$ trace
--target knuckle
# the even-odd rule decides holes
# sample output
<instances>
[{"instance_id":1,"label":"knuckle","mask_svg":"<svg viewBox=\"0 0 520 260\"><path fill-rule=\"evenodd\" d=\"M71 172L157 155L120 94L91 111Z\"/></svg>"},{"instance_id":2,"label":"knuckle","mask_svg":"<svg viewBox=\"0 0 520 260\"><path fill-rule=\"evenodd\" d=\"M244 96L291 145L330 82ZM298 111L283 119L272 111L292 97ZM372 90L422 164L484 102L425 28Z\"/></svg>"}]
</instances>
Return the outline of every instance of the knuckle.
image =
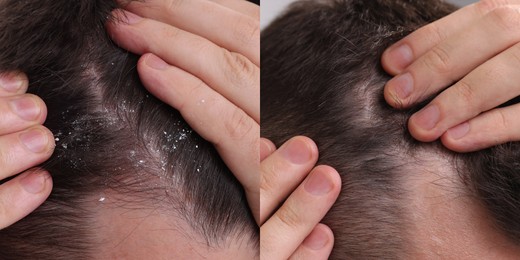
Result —
<instances>
[{"instance_id":1,"label":"knuckle","mask_svg":"<svg viewBox=\"0 0 520 260\"><path fill-rule=\"evenodd\" d=\"M437 47L432 48L430 52L426 55L424 59L424 63L426 67L435 72L443 74L449 72L452 66L450 56L447 50L440 46L435 46Z\"/></svg>"},{"instance_id":2,"label":"knuckle","mask_svg":"<svg viewBox=\"0 0 520 260\"><path fill-rule=\"evenodd\" d=\"M0 199L0 220L1 218L0 225L0 230L4 228L5 228L5 222L8 222L12 217L11 211L13 205L9 205L9 201L12 201L11 194L8 192L2 192L2 196Z\"/></svg>"},{"instance_id":3,"label":"knuckle","mask_svg":"<svg viewBox=\"0 0 520 260\"><path fill-rule=\"evenodd\" d=\"M294 207L295 207L293 204L289 203L285 203L283 206L275 215L280 221L282 223L290 229L298 229L302 224L302 220L300 215Z\"/></svg>"},{"instance_id":4,"label":"knuckle","mask_svg":"<svg viewBox=\"0 0 520 260\"><path fill-rule=\"evenodd\" d=\"M490 22L495 24L499 28L507 32L516 33L520 31L520 12L517 8L509 6L503 6L496 8L489 13Z\"/></svg>"},{"instance_id":5,"label":"knuckle","mask_svg":"<svg viewBox=\"0 0 520 260\"><path fill-rule=\"evenodd\" d=\"M205 97L204 93L207 87L207 85L201 80L197 78L197 82L188 90L184 96L184 98L179 99L179 103L175 108L183 113L185 113L193 109L193 106L199 104L193 100L194 98ZM213 102L213 100L207 100L207 102ZM215 104L213 105L217 105L219 104ZM206 102L205 98L204 101Z\"/></svg>"},{"instance_id":6,"label":"knuckle","mask_svg":"<svg viewBox=\"0 0 520 260\"><path fill-rule=\"evenodd\" d=\"M513 59L514 65L516 68L520 66L520 44L517 44L512 47L511 46L511 51L508 53L510 54L512 59Z\"/></svg>"},{"instance_id":7,"label":"knuckle","mask_svg":"<svg viewBox=\"0 0 520 260\"><path fill-rule=\"evenodd\" d=\"M162 34L161 38L166 39L174 39L178 38L178 36L180 32L180 30L174 27L170 26L167 26L163 28Z\"/></svg>"},{"instance_id":8,"label":"knuckle","mask_svg":"<svg viewBox=\"0 0 520 260\"><path fill-rule=\"evenodd\" d=\"M509 128L512 127L510 121L509 123L508 117L504 111L503 109L496 109L493 114L492 120L491 120L493 125L497 128L495 129L499 129L500 130L496 132L506 132L513 128Z\"/></svg>"},{"instance_id":9,"label":"knuckle","mask_svg":"<svg viewBox=\"0 0 520 260\"><path fill-rule=\"evenodd\" d=\"M262 169L261 176L262 179L260 184L261 190L266 191L276 191L278 188L278 179L282 173L289 172L290 169L286 163L286 161L282 159L282 160L277 159L275 160L270 160L269 163L263 162L261 169Z\"/></svg>"},{"instance_id":10,"label":"knuckle","mask_svg":"<svg viewBox=\"0 0 520 260\"><path fill-rule=\"evenodd\" d=\"M0 165L2 169L0 172L2 172L6 170L7 168L11 168L8 166L10 165L9 162L13 160L10 159L14 156L11 155L11 149L5 149L4 147L0 147Z\"/></svg>"},{"instance_id":11,"label":"knuckle","mask_svg":"<svg viewBox=\"0 0 520 260\"><path fill-rule=\"evenodd\" d=\"M166 4L166 9L168 12L169 13L175 12L178 8L184 4L185 0L168 0Z\"/></svg>"},{"instance_id":12,"label":"knuckle","mask_svg":"<svg viewBox=\"0 0 520 260\"><path fill-rule=\"evenodd\" d=\"M271 191L276 190L277 185L277 171L276 171L274 166L272 165L262 165L261 169L262 169L260 185L259 184L260 190L260 192L266 195L266 193L271 193Z\"/></svg>"},{"instance_id":13,"label":"knuckle","mask_svg":"<svg viewBox=\"0 0 520 260\"><path fill-rule=\"evenodd\" d=\"M447 38L447 36L441 28L435 23L432 23L424 27L424 31L423 35L432 43L437 43Z\"/></svg>"},{"instance_id":14,"label":"knuckle","mask_svg":"<svg viewBox=\"0 0 520 260\"><path fill-rule=\"evenodd\" d=\"M244 88L251 87L254 81L253 78L256 73L256 69L255 65L250 62L246 57L240 54L224 50L224 58L223 60L226 64L226 70L224 74L227 81L231 83L235 87Z\"/></svg>"},{"instance_id":15,"label":"knuckle","mask_svg":"<svg viewBox=\"0 0 520 260\"><path fill-rule=\"evenodd\" d=\"M505 5L509 4L507 0L482 0L476 3L476 5L477 9L481 15L484 15L497 8L501 6L505 6Z\"/></svg>"},{"instance_id":16,"label":"knuckle","mask_svg":"<svg viewBox=\"0 0 520 260\"><path fill-rule=\"evenodd\" d=\"M475 100L475 92L473 86L469 83L467 81L461 80L454 89L459 100L461 100L465 105L469 106L472 104L476 103Z\"/></svg>"},{"instance_id":17,"label":"knuckle","mask_svg":"<svg viewBox=\"0 0 520 260\"><path fill-rule=\"evenodd\" d=\"M225 127L228 134L231 140L242 140L249 139L248 137L253 134L254 127L253 120L243 111L237 108L232 112L230 119L225 121L226 123Z\"/></svg>"}]
</instances>

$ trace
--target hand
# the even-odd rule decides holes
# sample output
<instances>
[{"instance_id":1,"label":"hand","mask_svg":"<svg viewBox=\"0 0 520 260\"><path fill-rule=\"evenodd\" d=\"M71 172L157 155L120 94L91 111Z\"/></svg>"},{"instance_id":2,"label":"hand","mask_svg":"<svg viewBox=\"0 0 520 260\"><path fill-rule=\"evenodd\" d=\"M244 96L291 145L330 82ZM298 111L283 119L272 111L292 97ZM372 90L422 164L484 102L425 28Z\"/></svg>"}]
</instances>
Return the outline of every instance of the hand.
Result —
<instances>
[{"instance_id":1,"label":"hand","mask_svg":"<svg viewBox=\"0 0 520 260\"><path fill-rule=\"evenodd\" d=\"M122 47L134 53L143 55L138 64L138 70L143 83L151 93L178 110L195 131L214 145L222 158L244 187L254 216L258 219L259 213L259 131L260 110L259 103L260 80L259 57L259 7L246 1L223 0L219 1L196 0L184 1L149 0L145 1L133 1L125 7L128 11L115 10L115 15L125 22L107 24L108 29L114 40Z\"/></svg>"},{"instance_id":2,"label":"hand","mask_svg":"<svg viewBox=\"0 0 520 260\"><path fill-rule=\"evenodd\" d=\"M0 230L23 218L39 206L49 195L52 189L52 181L48 172L37 168L29 170L28 169L40 164L50 157L54 149L54 138L51 132L41 125L45 120L47 112L44 102L39 98L30 94L25 94L28 86L28 78L21 73L12 72L0 75L0 179L4 180L21 172L25 172L0 185Z\"/></svg>"},{"instance_id":3,"label":"hand","mask_svg":"<svg viewBox=\"0 0 520 260\"><path fill-rule=\"evenodd\" d=\"M296 137L291 139L275 151L275 146L267 139L261 139L261 180L260 185L261 193L260 224L260 259L309 259L316 260L329 258L334 242L333 232L327 226L319 223L338 197L341 185L341 179L339 175L333 168L326 166L314 166L318 158L318 150L313 141L305 137Z\"/></svg>"},{"instance_id":4,"label":"hand","mask_svg":"<svg viewBox=\"0 0 520 260\"><path fill-rule=\"evenodd\" d=\"M388 103L397 108L406 108L440 91L443 91L423 109L411 117L408 124L410 132L419 141L433 141L440 137L443 144L454 151L463 152L473 151L510 141L520 140L520 117L520 104L497 108L500 105L520 95L520 1L516 0L496 1L489 0L470 5L440 20L421 28L390 47L383 55L382 62L385 69L390 73L397 76L387 83L385 90L385 97Z\"/></svg>"}]
</instances>

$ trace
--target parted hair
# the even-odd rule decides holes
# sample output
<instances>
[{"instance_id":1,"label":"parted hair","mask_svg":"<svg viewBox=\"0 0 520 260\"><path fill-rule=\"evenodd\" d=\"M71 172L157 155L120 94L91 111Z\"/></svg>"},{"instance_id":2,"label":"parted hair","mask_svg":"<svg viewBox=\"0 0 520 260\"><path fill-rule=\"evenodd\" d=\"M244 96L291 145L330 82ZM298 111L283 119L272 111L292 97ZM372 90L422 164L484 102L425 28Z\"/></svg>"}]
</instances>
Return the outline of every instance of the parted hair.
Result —
<instances>
[{"instance_id":1,"label":"parted hair","mask_svg":"<svg viewBox=\"0 0 520 260\"><path fill-rule=\"evenodd\" d=\"M392 77L384 72L380 63L381 54L390 45L421 26L438 19L454 11L456 7L439 0L320 0L296 2L261 33L261 86L261 134L279 145L294 135L305 135L316 141L320 151L319 164L327 164L337 168L342 178L343 186L338 200L323 221L333 229L336 242L330 259L402 259L407 257L412 245L413 234L408 234L407 228L410 224L407 208L409 193L402 179L425 170L422 162L425 154L447 158L446 166L457 172L464 190L483 204L494 221L497 229L516 243L520 243L520 155L520 145L516 141L473 153L459 154L448 151L439 142L419 143L408 134L407 121L411 114L424 106L426 101L406 111L396 110L387 105L383 96L384 85Z\"/></svg>"},{"instance_id":2,"label":"parted hair","mask_svg":"<svg viewBox=\"0 0 520 260\"><path fill-rule=\"evenodd\" d=\"M45 101L48 108L48 117L45 124L55 135L57 145L52 158L41 166L52 174L54 187L48 200L32 214L0 232L0 259L90 259L100 246L97 234L101 232L96 224L100 217L97 205L117 199L116 205L129 208L160 209L185 219L197 233L206 239L208 245L218 247L231 237L244 237L254 248L258 240L258 228L250 212L242 187L222 161L212 145L204 140L191 129L178 112L149 94L142 85L137 74L136 65L139 57L120 48L111 41L104 24L115 19L110 12L119 6L115 0L2 0L0 4L0 71L20 70L27 74L30 81L29 92L37 95ZM171 87L175 87L176 82L171 82Z\"/></svg>"}]
</instances>

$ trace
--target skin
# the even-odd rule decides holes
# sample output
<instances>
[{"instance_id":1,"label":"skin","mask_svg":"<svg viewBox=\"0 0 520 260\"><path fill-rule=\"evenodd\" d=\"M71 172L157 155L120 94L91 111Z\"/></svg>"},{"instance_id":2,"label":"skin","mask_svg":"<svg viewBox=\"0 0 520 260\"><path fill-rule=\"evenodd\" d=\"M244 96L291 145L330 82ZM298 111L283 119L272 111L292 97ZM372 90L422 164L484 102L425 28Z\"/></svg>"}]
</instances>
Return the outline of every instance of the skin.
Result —
<instances>
[{"instance_id":1,"label":"skin","mask_svg":"<svg viewBox=\"0 0 520 260\"><path fill-rule=\"evenodd\" d=\"M53 134L41 124L45 121L47 111L44 102L39 98L26 92L28 85L27 77L19 72L0 74L0 179L16 176L12 179L0 185L0 229L5 228L24 217L38 207L49 195L52 189L52 181L48 172L36 168L32 168L47 160L51 155L55 146Z\"/></svg>"},{"instance_id":2,"label":"skin","mask_svg":"<svg viewBox=\"0 0 520 260\"><path fill-rule=\"evenodd\" d=\"M206 139L214 144L226 163L244 186L253 212L261 228L262 237L270 237L269 242L262 241L263 259L326 259L332 250L333 238L331 230L319 222L338 196L340 181L337 171L325 166L313 167L317 159L317 148L311 141L302 137L296 138L305 143L302 151L285 152L285 157L267 140L259 138L259 7L239 0L189 1L150 0L145 2L134 2L126 6L127 11L118 10L115 14L127 23L108 24L107 28L116 42L126 49L143 55L138 65L138 69L143 82L150 92L180 111L193 128ZM21 120L8 109L1 106L0 145L6 153L0 153L0 163L6 171L1 176L10 176L42 162L49 158L54 147L54 139L49 131L40 125L45 121L46 109L42 100L34 96L24 95L28 85L26 76L20 73L9 73L0 77L7 86L19 86L10 92L0 88L0 98L29 96L40 112L39 116L29 120ZM52 181L48 173L38 169L33 169L2 185L0 189L0 228L8 226L31 212L46 199L52 188ZM36 153L28 153L27 149L21 149L16 135L29 128L38 130L45 134L46 147ZM306 153L310 156L297 167L290 167L291 153ZM319 195L306 180L307 175L326 190ZM301 217L290 212L313 212ZM181 82L175 90L170 84L171 81ZM32 193L21 188L26 182ZM276 183L282 188L278 191L269 181ZM13 158L25 158L24 165ZM208 15L200 16L200 10L205 10ZM116 252L127 252L128 248ZM275 232L282 229L287 232ZM274 210L283 203L279 210Z\"/></svg>"},{"instance_id":3,"label":"skin","mask_svg":"<svg viewBox=\"0 0 520 260\"><path fill-rule=\"evenodd\" d=\"M125 11L118 10L113 14L125 22L106 25L113 39L122 47L137 54L143 55L138 64L138 69L142 82L149 91L166 103L179 110L188 123L203 137L214 145L223 159L244 187L251 209L260 228L261 238L261 259L327 259L333 244L333 235L329 228L319 223L339 194L340 180L338 173L330 167L320 166L313 169L318 153L315 144L307 138L301 137L277 150L272 143L259 137L259 96L260 92L259 43L259 7L241 0L223 0L213 1L199 0L185 1L163 0L149 0L145 2L132 2L125 7ZM291 157L299 157L302 153L305 158L296 163L290 161ZM299 149L285 149L294 144ZM169 82L177 82L175 89ZM201 17L200 12L208 14Z\"/></svg>"},{"instance_id":4,"label":"skin","mask_svg":"<svg viewBox=\"0 0 520 260\"><path fill-rule=\"evenodd\" d=\"M338 197L341 185L341 179L337 171L328 166L315 166L318 156L318 150L316 144L307 137L298 136L289 140L278 149L267 139L261 139L261 177L260 248L260 259L328 259L334 243L333 232L325 225L319 223Z\"/></svg>"},{"instance_id":5,"label":"skin","mask_svg":"<svg viewBox=\"0 0 520 260\"><path fill-rule=\"evenodd\" d=\"M420 158L429 158L421 162L421 167L415 167L411 170L414 174L404 176L402 180L403 185L406 189L408 200L406 202L409 220L408 233L411 246L409 250L411 259L517 259L520 254L520 247L516 245L501 232L497 228L491 217L479 200L468 192L459 175L451 166L450 159L439 154L424 153Z\"/></svg>"},{"instance_id":6,"label":"skin","mask_svg":"<svg viewBox=\"0 0 520 260\"><path fill-rule=\"evenodd\" d=\"M411 134L420 141L429 142L439 138L446 147L457 152L470 152L510 141L520 141L520 122L517 118L520 104L498 108L496 107L520 94L520 89L517 83L520 77L518 72L520 49L520 0L484 0L463 8L448 16L424 27L409 35L386 50L382 58L382 63L386 71L395 76L385 87L385 98L390 105L397 108L407 108L433 94L440 92L426 107L411 117L408 124Z\"/></svg>"},{"instance_id":7,"label":"skin","mask_svg":"<svg viewBox=\"0 0 520 260\"><path fill-rule=\"evenodd\" d=\"M258 259L258 248L254 248L253 244L249 243L249 238L236 236L231 236L228 241L222 242L217 245L208 246L206 240L195 231L191 227L183 218L177 216L175 212L170 212L157 208L149 208L145 205L121 205L121 201L128 200L128 198L118 198L119 194L105 194L105 200L101 202L97 198L93 198L93 208L97 208L98 216L96 220L97 229L101 231L97 233L96 243L99 250L95 252L94 259L127 259L131 260L150 259Z\"/></svg>"}]
</instances>

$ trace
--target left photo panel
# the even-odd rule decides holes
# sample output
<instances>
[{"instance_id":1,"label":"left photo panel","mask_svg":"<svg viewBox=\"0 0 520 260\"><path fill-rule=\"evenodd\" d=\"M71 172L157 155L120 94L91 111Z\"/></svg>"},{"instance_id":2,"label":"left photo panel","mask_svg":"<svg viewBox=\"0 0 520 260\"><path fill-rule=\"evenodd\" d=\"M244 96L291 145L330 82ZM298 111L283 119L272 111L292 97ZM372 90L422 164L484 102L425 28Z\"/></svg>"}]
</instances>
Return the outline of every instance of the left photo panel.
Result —
<instances>
[{"instance_id":1,"label":"left photo panel","mask_svg":"<svg viewBox=\"0 0 520 260\"><path fill-rule=\"evenodd\" d=\"M260 21L259 1L231 0L195 0L185 1L163 0L0 0L0 133L0 259L137 259L260 259L260 253Z\"/></svg>"}]
</instances>

